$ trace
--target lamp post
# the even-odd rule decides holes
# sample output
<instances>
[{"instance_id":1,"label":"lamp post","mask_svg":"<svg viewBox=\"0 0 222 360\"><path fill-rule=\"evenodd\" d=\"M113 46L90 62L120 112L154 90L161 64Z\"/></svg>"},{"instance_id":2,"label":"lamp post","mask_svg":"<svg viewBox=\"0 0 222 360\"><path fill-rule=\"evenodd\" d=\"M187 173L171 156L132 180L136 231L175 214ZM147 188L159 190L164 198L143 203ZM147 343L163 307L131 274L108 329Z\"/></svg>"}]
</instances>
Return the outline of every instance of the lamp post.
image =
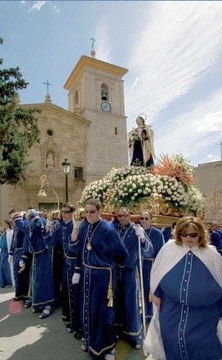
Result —
<instances>
[{"instance_id":1,"label":"lamp post","mask_svg":"<svg viewBox=\"0 0 222 360\"><path fill-rule=\"evenodd\" d=\"M65 182L66 198L66 202L68 202L68 176L70 173L70 162L65 158L63 163L61 164L63 168L63 171L65 175Z\"/></svg>"}]
</instances>

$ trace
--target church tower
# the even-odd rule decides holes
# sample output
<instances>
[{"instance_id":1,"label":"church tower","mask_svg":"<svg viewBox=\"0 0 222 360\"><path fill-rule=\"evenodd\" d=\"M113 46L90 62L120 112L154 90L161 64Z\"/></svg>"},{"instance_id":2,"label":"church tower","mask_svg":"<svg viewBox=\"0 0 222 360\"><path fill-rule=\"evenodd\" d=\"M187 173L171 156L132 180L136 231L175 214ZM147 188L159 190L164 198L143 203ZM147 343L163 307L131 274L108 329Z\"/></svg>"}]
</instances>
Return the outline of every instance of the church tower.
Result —
<instances>
[{"instance_id":1,"label":"church tower","mask_svg":"<svg viewBox=\"0 0 222 360\"><path fill-rule=\"evenodd\" d=\"M63 87L68 91L68 110L91 122L87 131L86 170L86 184L103 177L110 171L112 167L121 167L128 164L127 132L126 125L126 120L124 104L124 89L122 77L129 71L127 69L95 59L95 52L92 48L91 53L91 57L86 56L82 56L76 65Z\"/></svg>"}]
</instances>

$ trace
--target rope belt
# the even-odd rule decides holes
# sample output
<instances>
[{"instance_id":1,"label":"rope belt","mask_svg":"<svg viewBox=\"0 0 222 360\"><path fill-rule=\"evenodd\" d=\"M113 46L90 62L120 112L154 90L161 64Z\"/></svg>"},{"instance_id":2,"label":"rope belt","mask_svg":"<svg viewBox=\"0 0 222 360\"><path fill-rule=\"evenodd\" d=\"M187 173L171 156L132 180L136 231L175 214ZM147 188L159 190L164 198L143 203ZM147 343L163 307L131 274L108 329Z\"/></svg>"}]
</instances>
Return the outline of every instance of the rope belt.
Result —
<instances>
[{"instance_id":1,"label":"rope belt","mask_svg":"<svg viewBox=\"0 0 222 360\"><path fill-rule=\"evenodd\" d=\"M110 267L101 267L93 266L86 264L83 261L83 265L88 268L92 269L101 270L105 270L109 271L109 282L108 286L107 295L108 302L107 307L113 307L113 298L112 281L112 268Z\"/></svg>"},{"instance_id":2,"label":"rope belt","mask_svg":"<svg viewBox=\"0 0 222 360\"><path fill-rule=\"evenodd\" d=\"M64 257L68 259L75 260L76 258L77 257L72 257L65 254L64 253Z\"/></svg>"},{"instance_id":3,"label":"rope belt","mask_svg":"<svg viewBox=\"0 0 222 360\"><path fill-rule=\"evenodd\" d=\"M34 252L33 250L33 253L34 255L42 253L47 250L45 249L41 250L37 252Z\"/></svg>"}]
</instances>

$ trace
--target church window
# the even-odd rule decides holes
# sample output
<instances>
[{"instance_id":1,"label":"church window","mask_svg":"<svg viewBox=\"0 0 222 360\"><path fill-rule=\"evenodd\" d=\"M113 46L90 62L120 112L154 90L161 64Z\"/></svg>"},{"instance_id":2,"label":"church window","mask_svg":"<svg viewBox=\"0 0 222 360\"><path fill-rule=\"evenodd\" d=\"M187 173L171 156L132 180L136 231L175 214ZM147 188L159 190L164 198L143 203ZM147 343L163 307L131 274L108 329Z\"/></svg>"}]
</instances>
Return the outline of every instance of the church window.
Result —
<instances>
[{"instance_id":1,"label":"church window","mask_svg":"<svg viewBox=\"0 0 222 360\"><path fill-rule=\"evenodd\" d=\"M116 126L115 128L115 135L119 134L118 133L118 130Z\"/></svg>"},{"instance_id":2,"label":"church window","mask_svg":"<svg viewBox=\"0 0 222 360\"><path fill-rule=\"evenodd\" d=\"M108 87L107 85L103 83L101 86L101 100L103 100L107 101L108 99Z\"/></svg>"},{"instance_id":3,"label":"church window","mask_svg":"<svg viewBox=\"0 0 222 360\"><path fill-rule=\"evenodd\" d=\"M78 105L79 101L79 97L78 90L76 90L75 93L74 97L75 101L75 105Z\"/></svg>"},{"instance_id":4,"label":"church window","mask_svg":"<svg viewBox=\"0 0 222 360\"><path fill-rule=\"evenodd\" d=\"M74 179L75 181L79 181L83 180L83 168L81 167L74 167Z\"/></svg>"}]
</instances>

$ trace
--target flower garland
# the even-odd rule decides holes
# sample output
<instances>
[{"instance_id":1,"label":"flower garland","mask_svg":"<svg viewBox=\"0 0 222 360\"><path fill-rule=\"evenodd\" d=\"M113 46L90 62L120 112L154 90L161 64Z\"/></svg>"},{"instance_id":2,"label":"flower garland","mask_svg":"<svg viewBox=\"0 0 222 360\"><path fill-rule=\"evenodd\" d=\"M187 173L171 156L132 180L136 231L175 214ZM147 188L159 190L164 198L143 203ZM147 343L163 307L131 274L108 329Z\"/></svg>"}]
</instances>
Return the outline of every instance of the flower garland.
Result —
<instances>
[{"instance_id":1,"label":"flower garland","mask_svg":"<svg viewBox=\"0 0 222 360\"><path fill-rule=\"evenodd\" d=\"M188 214L191 213L195 215L199 212L203 212L205 198L196 187L192 184L194 180L192 172L193 170L188 161L181 155L171 156L173 157L166 156L162 158L161 165L154 166L151 170L143 167L133 166L125 166L121 168L112 168L110 172L102 179L91 183L84 190L79 203L84 205L87 200L91 198L99 198L105 209L110 209L115 210L122 206L128 207L133 213L134 209L138 209L138 204L143 204L150 200L159 205L158 212L165 214L171 214L170 209L174 209L179 214L184 213Z\"/></svg>"}]
</instances>

